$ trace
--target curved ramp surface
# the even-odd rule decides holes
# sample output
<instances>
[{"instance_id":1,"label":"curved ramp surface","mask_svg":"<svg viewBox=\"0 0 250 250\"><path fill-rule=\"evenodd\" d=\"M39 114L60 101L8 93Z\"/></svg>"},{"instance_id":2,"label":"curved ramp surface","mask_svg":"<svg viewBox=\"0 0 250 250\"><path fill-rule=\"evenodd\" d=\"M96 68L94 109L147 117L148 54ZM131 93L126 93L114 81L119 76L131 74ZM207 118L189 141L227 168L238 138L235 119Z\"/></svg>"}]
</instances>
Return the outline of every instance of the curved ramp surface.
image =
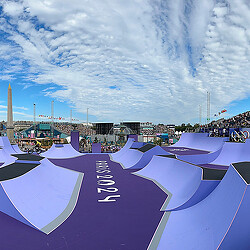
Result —
<instances>
[{"instance_id":1,"label":"curved ramp surface","mask_svg":"<svg viewBox=\"0 0 250 250\"><path fill-rule=\"evenodd\" d=\"M4 148L0 148L0 163L2 163L4 164L0 166L1 167L3 167L12 163L15 162L16 158L12 156L8 153L6 152Z\"/></svg>"},{"instance_id":2,"label":"curved ramp surface","mask_svg":"<svg viewBox=\"0 0 250 250\"><path fill-rule=\"evenodd\" d=\"M54 159L72 158L77 157L83 155L74 149L71 145L72 144L53 144L51 148L47 151L41 154L43 156L47 158Z\"/></svg>"},{"instance_id":3,"label":"curved ramp surface","mask_svg":"<svg viewBox=\"0 0 250 250\"><path fill-rule=\"evenodd\" d=\"M24 152L21 150L20 149L18 145L16 144L14 145L12 145L13 150L17 153L19 154L23 154Z\"/></svg>"},{"instance_id":4,"label":"curved ramp surface","mask_svg":"<svg viewBox=\"0 0 250 250\"><path fill-rule=\"evenodd\" d=\"M147 143L143 142L133 142L132 146L129 148L133 149L137 149L142 147Z\"/></svg>"},{"instance_id":5,"label":"curved ramp surface","mask_svg":"<svg viewBox=\"0 0 250 250\"><path fill-rule=\"evenodd\" d=\"M184 137L184 139L179 142L181 143L177 143L168 147L163 148L168 152L179 155L203 154L206 154L210 152L214 152L220 149L223 145L225 141L229 141L227 137L208 137L207 134L199 133L184 133L181 137L185 136Z\"/></svg>"},{"instance_id":6,"label":"curved ramp surface","mask_svg":"<svg viewBox=\"0 0 250 250\"><path fill-rule=\"evenodd\" d=\"M193 165L171 158L158 156L154 156L150 163L143 169L134 174L150 179L153 181L167 193L169 197L163 206L162 205L162 210L178 210L186 208L192 206L196 204L202 200L213 191L215 187L219 184L220 179L222 179L226 171L219 171L206 169L202 169L201 167Z\"/></svg>"},{"instance_id":7,"label":"curved ramp surface","mask_svg":"<svg viewBox=\"0 0 250 250\"><path fill-rule=\"evenodd\" d=\"M234 163L244 161L249 161L250 159L250 141L248 140L247 139L245 143L229 142L225 142L222 147L222 148L215 152L205 155L186 155L178 156L178 159L203 166L209 168L227 169L231 163Z\"/></svg>"},{"instance_id":8,"label":"curved ramp surface","mask_svg":"<svg viewBox=\"0 0 250 250\"><path fill-rule=\"evenodd\" d=\"M211 168L222 168L226 169L228 168L230 164L245 161L250 161L250 141L248 140L247 139L245 143L227 142L224 144L220 153L216 159L208 164L203 164L200 166L203 166Z\"/></svg>"},{"instance_id":9,"label":"curved ramp surface","mask_svg":"<svg viewBox=\"0 0 250 250\"><path fill-rule=\"evenodd\" d=\"M248 162L231 165L223 179L213 192L202 201L196 205L186 209L165 214L165 221L166 225L162 234L162 235L157 248L157 242L152 242L150 249L176 249L201 249L205 250L218 249L249 249L250 242L249 238L250 232L249 222L250 224L249 209L250 200L249 183L246 176L250 176L250 163ZM239 169L241 164L244 174Z\"/></svg>"},{"instance_id":10,"label":"curved ramp surface","mask_svg":"<svg viewBox=\"0 0 250 250\"><path fill-rule=\"evenodd\" d=\"M179 141L178 141L174 144L168 147L192 147L189 145L192 145L194 141L200 140L202 138L208 137L208 133L182 133L181 137L180 137Z\"/></svg>"},{"instance_id":11,"label":"curved ramp surface","mask_svg":"<svg viewBox=\"0 0 250 250\"><path fill-rule=\"evenodd\" d=\"M133 138L129 138L123 148L121 149L117 152L110 154L109 155L111 159L111 160L116 161L128 151L133 144L134 143L134 139Z\"/></svg>"},{"instance_id":12,"label":"curved ramp surface","mask_svg":"<svg viewBox=\"0 0 250 250\"><path fill-rule=\"evenodd\" d=\"M171 155L171 154L167 152L159 146L154 146L156 147L153 147L144 153L138 162L129 169L141 169L145 167L151 160L154 155Z\"/></svg>"},{"instance_id":13,"label":"curved ramp surface","mask_svg":"<svg viewBox=\"0 0 250 250\"><path fill-rule=\"evenodd\" d=\"M2 195L0 197L0 211L7 214L12 217L47 234L51 232L67 219L72 212L76 204L83 177L82 173L69 170L56 166L48 160L42 160L40 165L23 175L18 177L0 182L1 191Z\"/></svg>"},{"instance_id":14,"label":"curved ramp surface","mask_svg":"<svg viewBox=\"0 0 250 250\"><path fill-rule=\"evenodd\" d=\"M9 154L15 154L16 152L13 148L9 141L8 137L0 137L0 147L4 148L5 152Z\"/></svg>"},{"instance_id":15,"label":"curved ramp surface","mask_svg":"<svg viewBox=\"0 0 250 250\"><path fill-rule=\"evenodd\" d=\"M123 168L130 168L135 165L135 164L139 162L139 160L142 158L143 154L144 153L136 149L128 149L123 155L115 160L113 161L120 163Z\"/></svg>"}]
</instances>

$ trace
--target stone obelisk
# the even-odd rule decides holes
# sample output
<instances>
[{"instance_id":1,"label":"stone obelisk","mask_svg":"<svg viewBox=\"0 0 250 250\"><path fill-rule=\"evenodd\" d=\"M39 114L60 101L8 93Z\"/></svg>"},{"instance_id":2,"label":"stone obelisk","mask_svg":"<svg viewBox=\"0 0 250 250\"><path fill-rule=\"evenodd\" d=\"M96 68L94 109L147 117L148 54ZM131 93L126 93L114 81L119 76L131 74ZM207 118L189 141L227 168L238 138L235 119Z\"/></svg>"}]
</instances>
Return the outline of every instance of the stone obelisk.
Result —
<instances>
[{"instance_id":1,"label":"stone obelisk","mask_svg":"<svg viewBox=\"0 0 250 250\"><path fill-rule=\"evenodd\" d=\"M7 119L7 136L9 139L10 143L14 143L14 132L13 119L12 102L12 90L10 85L9 83L8 92L8 102Z\"/></svg>"}]
</instances>

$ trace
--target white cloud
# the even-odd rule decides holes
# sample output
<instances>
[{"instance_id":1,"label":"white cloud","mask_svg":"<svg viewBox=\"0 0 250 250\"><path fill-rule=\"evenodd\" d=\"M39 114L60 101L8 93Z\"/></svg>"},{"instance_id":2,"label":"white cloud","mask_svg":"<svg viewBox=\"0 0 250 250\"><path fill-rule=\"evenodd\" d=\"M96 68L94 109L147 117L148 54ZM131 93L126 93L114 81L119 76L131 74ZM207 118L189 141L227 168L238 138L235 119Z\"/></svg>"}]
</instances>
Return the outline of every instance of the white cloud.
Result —
<instances>
[{"instance_id":1,"label":"white cloud","mask_svg":"<svg viewBox=\"0 0 250 250\"><path fill-rule=\"evenodd\" d=\"M197 0L189 1L184 0L172 1L155 0L147 1L138 0L118 1L105 0L99 1L75 0L69 1L49 0L24 0L20 2L9 1L3 3L5 14L10 16L10 24L3 17L1 21L1 29L8 34L8 38L12 43L0 42L2 50L2 60L7 62L3 77L12 77L17 72L25 72L28 80L38 84L55 84L61 87L58 91L46 85L44 93L58 99L67 101L79 111L84 113L89 106L91 114L102 120L109 121L134 120L160 122L186 122L198 116L198 107L201 103L205 107L206 90L211 91L212 113L234 101L245 97L250 94L249 74L250 8L246 0L230 1L222 3L211 0L201 1Z\"/></svg>"}]
</instances>

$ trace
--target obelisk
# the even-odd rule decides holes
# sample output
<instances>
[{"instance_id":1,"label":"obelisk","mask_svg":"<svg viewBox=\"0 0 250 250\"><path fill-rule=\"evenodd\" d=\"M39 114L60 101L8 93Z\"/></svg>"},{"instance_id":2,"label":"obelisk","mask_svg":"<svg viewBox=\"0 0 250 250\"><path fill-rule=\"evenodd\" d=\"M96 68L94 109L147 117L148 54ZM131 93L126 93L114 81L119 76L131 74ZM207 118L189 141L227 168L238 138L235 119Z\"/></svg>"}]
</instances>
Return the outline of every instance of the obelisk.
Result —
<instances>
[{"instance_id":1,"label":"obelisk","mask_svg":"<svg viewBox=\"0 0 250 250\"><path fill-rule=\"evenodd\" d=\"M12 90L10 85L9 83L8 92L8 99L7 116L7 136L9 139L10 143L14 143L14 132L13 119L12 102Z\"/></svg>"}]
</instances>

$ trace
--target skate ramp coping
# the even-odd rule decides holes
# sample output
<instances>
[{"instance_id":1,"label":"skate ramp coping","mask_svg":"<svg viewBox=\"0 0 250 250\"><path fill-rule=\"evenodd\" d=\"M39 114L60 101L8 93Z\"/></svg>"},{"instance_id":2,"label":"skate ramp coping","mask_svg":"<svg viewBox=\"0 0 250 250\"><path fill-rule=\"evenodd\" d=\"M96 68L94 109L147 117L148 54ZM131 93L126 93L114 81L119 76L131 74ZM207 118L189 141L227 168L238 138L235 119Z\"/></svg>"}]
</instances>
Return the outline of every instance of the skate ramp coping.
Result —
<instances>
[{"instance_id":1,"label":"skate ramp coping","mask_svg":"<svg viewBox=\"0 0 250 250\"><path fill-rule=\"evenodd\" d=\"M83 178L83 173L81 173L56 166L47 159L42 159L39 166L37 166L21 176L3 181L0 181L0 211L38 230L48 234L54 230L68 218L74 209L78 198Z\"/></svg>"},{"instance_id":2,"label":"skate ramp coping","mask_svg":"<svg viewBox=\"0 0 250 250\"><path fill-rule=\"evenodd\" d=\"M76 157L83 155L74 149L71 144L53 144L51 148L47 151L41 154L41 156L48 158L55 159L73 158Z\"/></svg>"}]
</instances>

